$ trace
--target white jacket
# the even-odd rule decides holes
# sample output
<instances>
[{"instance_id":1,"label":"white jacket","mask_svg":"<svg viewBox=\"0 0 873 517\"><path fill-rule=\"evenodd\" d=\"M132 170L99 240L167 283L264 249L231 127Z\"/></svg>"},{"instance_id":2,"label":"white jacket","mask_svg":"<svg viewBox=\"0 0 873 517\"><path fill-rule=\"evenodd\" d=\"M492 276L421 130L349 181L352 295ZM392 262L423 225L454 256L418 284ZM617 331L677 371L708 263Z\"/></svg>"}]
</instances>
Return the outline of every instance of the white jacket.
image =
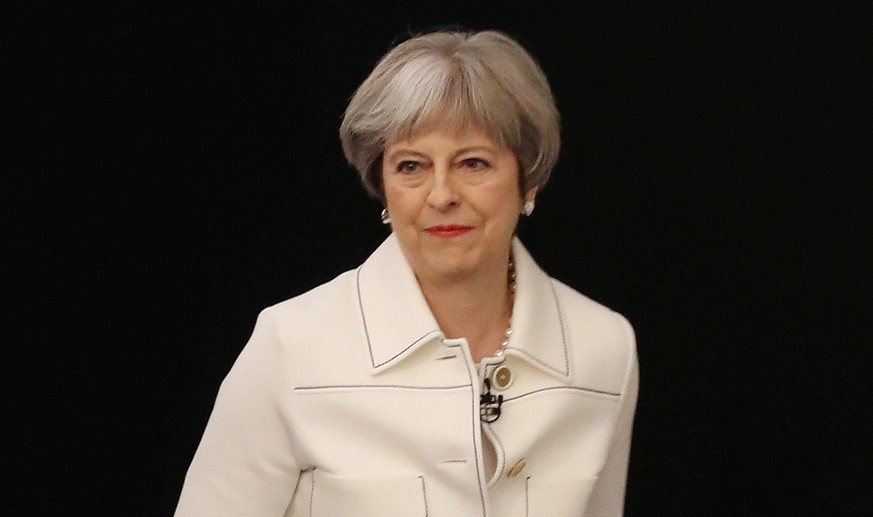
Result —
<instances>
[{"instance_id":1,"label":"white jacket","mask_svg":"<svg viewBox=\"0 0 873 517\"><path fill-rule=\"evenodd\" d=\"M511 339L503 364L512 372L512 383L498 393L504 396L500 418L491 425L480 421L480 379L465 339L445 339L428 307L393 233L360 267L306 293L261 311L250 339L220 387L215 405L186 477L175 517L266 516L321 517L546 517L622 515L632 426L638 390L638 373L634 334L625 318L551 278L540 269L517 238L513 243L517 280ZM483 432L496 450L496 472L488 478L483 461Z\"/></svg>"}]
</instances>

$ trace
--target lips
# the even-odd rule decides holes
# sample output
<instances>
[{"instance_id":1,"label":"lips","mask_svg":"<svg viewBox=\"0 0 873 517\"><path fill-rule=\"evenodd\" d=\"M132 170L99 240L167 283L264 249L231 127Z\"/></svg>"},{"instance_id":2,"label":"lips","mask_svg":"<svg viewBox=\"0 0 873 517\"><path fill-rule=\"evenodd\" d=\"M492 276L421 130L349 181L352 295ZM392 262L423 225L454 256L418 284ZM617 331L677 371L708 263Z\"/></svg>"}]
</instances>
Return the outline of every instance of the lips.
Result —
<instances>
[{"instance_id":1,"label":"lips","mask_svg":"<svg viewBox=\"0 0 873 517\"><path fill-rule=\"evenodd\" d=\"M426 232L434 236L442 238L451 238L460 236L472 230L472 227L459 225L435 225L425 229Z\"/></svg>"}]
</instances>

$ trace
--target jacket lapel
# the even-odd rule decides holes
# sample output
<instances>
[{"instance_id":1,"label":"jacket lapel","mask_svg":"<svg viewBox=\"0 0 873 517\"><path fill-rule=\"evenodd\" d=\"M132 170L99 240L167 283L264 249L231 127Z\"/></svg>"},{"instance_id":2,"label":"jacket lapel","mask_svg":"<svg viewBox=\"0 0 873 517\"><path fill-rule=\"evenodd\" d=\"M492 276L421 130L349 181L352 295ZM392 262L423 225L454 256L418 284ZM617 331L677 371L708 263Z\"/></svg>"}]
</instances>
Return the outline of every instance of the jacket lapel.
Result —
<instances>
[{"instance_id":1,"label":"jacket lapel","mask_svg":"<svg viewBox=\"0 0 873 517\"><path fill-rule=\"evenodd\" d=\"M359 304L374 374L382 372L406 357L431 339L444 337L424 298L413 273L404 256L393 232L357 270L357 281Z\"/></svg>"},{"instance_id":2,"label":"jacket lapel","mask_svg":"<svg viewBox=\"0 0 873 517\"><path fill-rule=\"evenodd\" d=\"M515 262L517 287L511 324L513 329L507 353L515 353L539 369L563 380L569 380L570 376L569 344L561 307L552 280L537 264L517 237L513 241L513 252Z\"/></svg>"},{"instance_id":3,"label":"jacket lapel","mask_svg":"<svg viewBox=\"0 0 873 517\"><path fill-rule=\"evenodd\" d=\"M378 374L403 360L425 343L445 337L430 310L413 273L401 250L396 237L392 232L385 240L357 270L357 295L373 373ZM512 320L513 331L507 353L516 355L541 370L563 380L569 380L569 345L560 305L551 279L536 263L517 237L516 237L513 241L517 288Z\"/></svg>"}]
</instances>

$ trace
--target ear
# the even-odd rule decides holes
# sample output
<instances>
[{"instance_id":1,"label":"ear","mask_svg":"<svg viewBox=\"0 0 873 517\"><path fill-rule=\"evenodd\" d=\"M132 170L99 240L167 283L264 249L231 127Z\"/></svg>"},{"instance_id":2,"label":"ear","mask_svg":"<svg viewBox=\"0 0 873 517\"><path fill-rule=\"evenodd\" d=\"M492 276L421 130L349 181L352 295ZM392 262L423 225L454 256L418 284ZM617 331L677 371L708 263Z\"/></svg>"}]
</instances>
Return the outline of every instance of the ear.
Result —
<instances>
[{"instance_id":1,"label":"ear","mask_svg":"<svg viewBox=\"0 0 873 517\"><path fill-rule=\"evenodd\" d=\"M533 187L525 193L523 197L523 202L526 202L531 201L531 202L535 201L535 198L538 191L538 187Z\"/></svg>"}]
</instances>

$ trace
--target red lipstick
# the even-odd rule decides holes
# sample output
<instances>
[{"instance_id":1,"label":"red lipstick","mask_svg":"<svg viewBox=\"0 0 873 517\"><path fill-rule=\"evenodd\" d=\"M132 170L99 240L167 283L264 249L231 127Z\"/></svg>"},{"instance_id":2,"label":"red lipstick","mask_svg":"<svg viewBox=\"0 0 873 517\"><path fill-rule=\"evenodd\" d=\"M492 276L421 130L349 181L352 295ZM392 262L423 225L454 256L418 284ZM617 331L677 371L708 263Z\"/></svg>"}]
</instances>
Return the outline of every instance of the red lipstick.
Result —
<instances>
[{"instance_id":1,"label":"red lipstick","mask_svg":"<svg viewBox=\"0 0 873 517\"><path fill-rule=\"evenodd\" d=\"M464 234L472 230L473 227L456 225L436 225L425 229L431 235L442 238L453 238Z\"/></svg>"}]
</instances>

